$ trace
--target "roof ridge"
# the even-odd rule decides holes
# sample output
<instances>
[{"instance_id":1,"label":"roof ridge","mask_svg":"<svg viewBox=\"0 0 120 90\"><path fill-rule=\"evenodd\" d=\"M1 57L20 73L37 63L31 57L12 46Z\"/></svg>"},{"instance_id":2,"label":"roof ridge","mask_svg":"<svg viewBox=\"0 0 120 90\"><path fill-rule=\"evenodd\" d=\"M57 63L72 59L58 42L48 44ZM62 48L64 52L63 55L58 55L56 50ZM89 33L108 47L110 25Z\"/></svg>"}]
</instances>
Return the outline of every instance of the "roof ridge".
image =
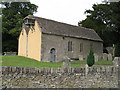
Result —
<instances>
[{"instance_id":1,"label":"roof ridge","mask_svg":"<svg viewBox=\"0 0 120 90\"><path fill-rule=\"evenodd\" d=\"M93 29L90 28L86 28L87 27L77 26L77 25L72 25L72 24L69 24L64 22L60 22L55 20L52 20L52 19L47 19L48 18L38 17L38 16L30 15L31 16L35 17L35 18L41 18L41 19L49 20L49 21L57 22L57 23L65 24L70 26L79 27L79 28L84 28L84 29L91 30L93 31ZM29 15L28 15L29 16Z\"/></svg>"},{"instance_id":2,"label":"roof ridge","mask_svg":"<svg viewBox=\"0 0 120 90\"><path fill-rule=\"evenodd\" d=\"M79 26L66 23L57 21L55 20L45 18L36 16L33 17L40 18L51 21L59 23L64 24L71 26L82 28L92 30L94 30L89 28Z\"/></svg>"},{"instance_id":3,"label":"roof ridge","mask_svg":"<svg viewBox=\"0 0 120 90\"><path fill-rule=\"evenodd\" d=\"M80 37L88 39L102 41L102 40L99 36L95 31L95 30L88 28L83 27L69 24L66 23L53 20L44 18L43 17L33 16L38 22L40 26L45 28L45 30L42 30L42 32L47 33L56 34L63 35L67 36ZM29 18L31 18L30 16Z\"/></svg>"}]
</instances>

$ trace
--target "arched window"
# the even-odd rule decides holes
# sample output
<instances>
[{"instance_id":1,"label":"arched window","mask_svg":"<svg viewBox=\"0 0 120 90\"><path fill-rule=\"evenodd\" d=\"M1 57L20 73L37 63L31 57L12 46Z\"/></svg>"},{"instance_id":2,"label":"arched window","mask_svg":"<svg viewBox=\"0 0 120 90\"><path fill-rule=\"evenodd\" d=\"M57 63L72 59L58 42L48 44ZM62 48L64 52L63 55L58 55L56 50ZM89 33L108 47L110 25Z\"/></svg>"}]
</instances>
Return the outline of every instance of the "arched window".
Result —
<instances>
[{"instance_id":1,"label":"arched window","mask_svg":"<svg viewBox=\"0 0 120 90\"><path fill-rule=\"evenodd\" d=\"M83 50L83 43L80 43L80 52L84 51Z\"/></svg>"},{"instance_id":2,"label":"arched window","mask_svg":"<svg viewBox=\"0 0 120 90\"><path fill-rule=\"evenodd\" d=\"M72 51L72 41L69 41L68 44L68 51Z\"/></svg>"}]
</instances>

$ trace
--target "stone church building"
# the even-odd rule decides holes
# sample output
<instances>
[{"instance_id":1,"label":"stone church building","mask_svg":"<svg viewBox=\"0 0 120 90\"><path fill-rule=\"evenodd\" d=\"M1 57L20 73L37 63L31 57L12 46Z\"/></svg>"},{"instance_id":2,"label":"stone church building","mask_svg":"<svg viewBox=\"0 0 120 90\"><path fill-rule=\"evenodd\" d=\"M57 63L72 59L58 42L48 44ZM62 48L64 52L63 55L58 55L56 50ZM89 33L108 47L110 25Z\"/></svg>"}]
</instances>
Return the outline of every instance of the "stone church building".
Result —
<instances>
[{"instance_id":1,"label":"stone church building","mask_svg":"<svg viewBox=\"0 0 120 90\"><path fill-rule=\"evenodd\" d=\"M67 58L74 59L72 60L79 59L86 59L90 49L92 47L94 51L95 55L97 55L100 60L102 56L103 46L103 42L102 40L94 30L77 26L75 26L59 22L43 18L30 15L29 15L24 19L25 21L23 25L22 30L19 37L18 55L27 57L32 58L39 61L50 62L58 62Z\"/></svg>"}]
</instances>

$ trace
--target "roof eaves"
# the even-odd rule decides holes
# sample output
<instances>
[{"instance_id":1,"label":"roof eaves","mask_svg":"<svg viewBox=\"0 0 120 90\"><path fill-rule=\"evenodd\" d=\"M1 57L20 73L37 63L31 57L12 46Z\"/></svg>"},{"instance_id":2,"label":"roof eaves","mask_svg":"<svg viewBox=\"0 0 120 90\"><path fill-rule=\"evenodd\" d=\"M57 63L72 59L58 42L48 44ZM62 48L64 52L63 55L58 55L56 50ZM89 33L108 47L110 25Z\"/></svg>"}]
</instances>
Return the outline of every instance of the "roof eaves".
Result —
<instances>
[{"instance_id":1,"label":"roof eaves","mask_svg":"<svg viewBox=\"0 0 120 90\"><path fill-rule=\"evenodd\" d=\"M93 39L85 37L75 36L68 35L62 34L63 35L59 34L55 34L50 32L41 32L44 34L54 35L58 36L62 36L75 38L81 39L94 41L103 42L103 40Z\"/></svg>"}]
</instances>

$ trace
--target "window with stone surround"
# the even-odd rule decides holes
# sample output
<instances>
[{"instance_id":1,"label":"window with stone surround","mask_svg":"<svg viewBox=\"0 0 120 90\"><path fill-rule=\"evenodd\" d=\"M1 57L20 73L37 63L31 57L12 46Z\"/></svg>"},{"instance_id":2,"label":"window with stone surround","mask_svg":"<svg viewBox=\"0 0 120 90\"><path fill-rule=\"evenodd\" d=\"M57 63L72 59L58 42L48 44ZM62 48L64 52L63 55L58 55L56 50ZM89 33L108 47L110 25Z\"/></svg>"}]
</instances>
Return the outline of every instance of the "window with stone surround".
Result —
<instances>
[{"instance_id":1,"label":"window with stone surround","mask_svg":"<svg viewBox=\"0 0 120 90\"><path fill-rule=\"evenodd\" d=\"M68 51L72 51L72 41L69 41L68 44Z\"/></svg>"},{"instance_id":2,"label":"window with stone surround","mask_svg":"<svg viewBox=\"0 0 120 90\"><path fill-rule=\"evenodd\" d=\"M84 51L83 50L83 43L80 43L80 52Z\"/></svg>"}]
</instances>

